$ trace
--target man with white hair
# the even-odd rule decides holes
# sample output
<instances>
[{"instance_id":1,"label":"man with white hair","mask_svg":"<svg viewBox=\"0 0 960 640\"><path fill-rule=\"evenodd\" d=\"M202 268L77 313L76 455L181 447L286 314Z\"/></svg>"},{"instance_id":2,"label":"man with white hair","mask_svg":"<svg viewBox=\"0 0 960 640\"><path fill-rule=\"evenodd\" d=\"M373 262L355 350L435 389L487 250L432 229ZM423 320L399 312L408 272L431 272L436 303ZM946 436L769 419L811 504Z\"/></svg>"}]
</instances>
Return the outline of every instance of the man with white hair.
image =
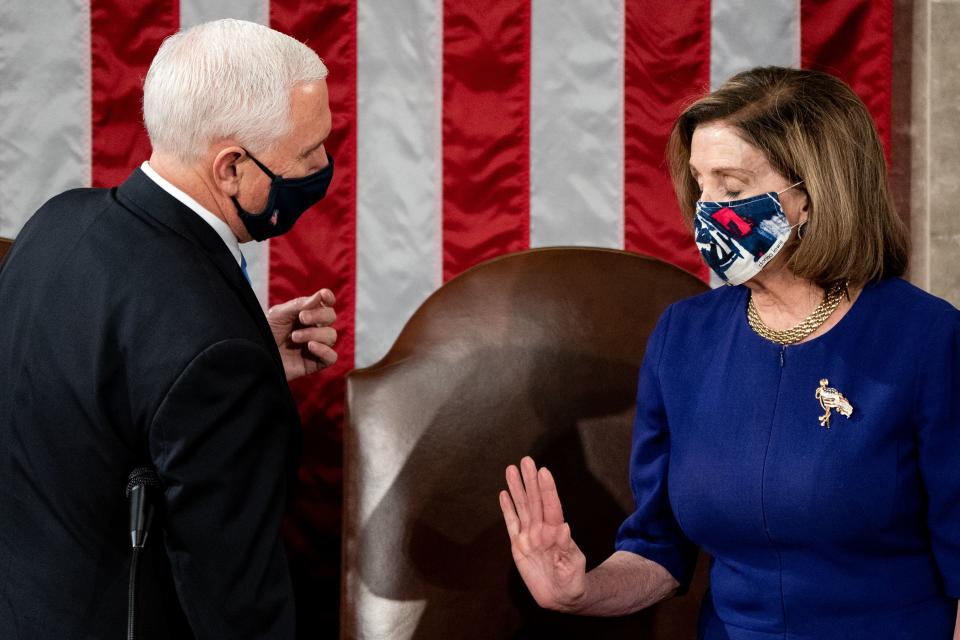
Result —
<instances>
[{"instance_id":1,"label":"man with white hair","mask_svg":"<svg viewBox=\"0 0 960 640\"><path fill-rule=\"evenodd\" d=\"M0 638L118 638L126 626L131 537L124 491L133 468L156 471L156 525L140 560L139 637L200 638L293 638L294 602L280 535L288 482L298 466L300 423L286 381L319 370L335 361L334 295L326 288L263 312L250 286L241 244L290 231L298 217L325 194L334 168L324 146L331 127L325 66L308 46L264 26L226 19L183 31L164 41L152 64L144 85L144 119L153 148L151 157L117 189L75 189L51 199L26 223L0 272L0 390ZM150 493L151 478L133 494Z\"/></svg>"}]
</instances>

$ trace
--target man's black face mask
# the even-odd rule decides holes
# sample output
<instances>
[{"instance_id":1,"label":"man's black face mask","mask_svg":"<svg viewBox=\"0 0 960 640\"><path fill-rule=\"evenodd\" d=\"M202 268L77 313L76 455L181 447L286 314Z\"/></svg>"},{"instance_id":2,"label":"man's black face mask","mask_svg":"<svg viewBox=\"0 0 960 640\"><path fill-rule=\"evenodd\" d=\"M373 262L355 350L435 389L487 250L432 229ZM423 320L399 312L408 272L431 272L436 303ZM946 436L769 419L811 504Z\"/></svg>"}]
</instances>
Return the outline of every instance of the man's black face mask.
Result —
<instances>
[{"instance_id":1,"label":"man's black face mask","mask_svg":"<svg viewBox=\"0 0 960 640\"><path fill-rule=\"evenodd\" d=\"M240 218L248 232L254 240L260 241L281 235L289 231L304 212L325 196L333 175L334 163L332 156L327 155L328 163L326 167L312 174L298 178L286 179L274 173L247 151L249 158L272 180L266 206L260 213L252 213L244 210L235 197L231 197Z\"/></svg>"}]
</instances>

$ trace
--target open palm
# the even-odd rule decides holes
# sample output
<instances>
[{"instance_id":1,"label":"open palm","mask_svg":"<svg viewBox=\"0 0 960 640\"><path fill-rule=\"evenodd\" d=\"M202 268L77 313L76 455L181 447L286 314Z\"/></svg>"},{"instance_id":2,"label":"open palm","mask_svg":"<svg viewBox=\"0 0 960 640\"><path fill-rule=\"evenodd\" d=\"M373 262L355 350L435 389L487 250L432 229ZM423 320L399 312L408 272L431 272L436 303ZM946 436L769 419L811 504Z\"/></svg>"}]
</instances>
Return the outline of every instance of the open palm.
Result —
<instances>
[{"instance_id":1,"label":"open palm","mask_svg":"<svg viewBox=\"0 0 960 640\"><path fill-rule=\"evenodd\" d=\"M565 611L574 610L582 599L586 589L585 556L572 539L569 525L564 520L560 501L552 474L545 468L538 469L531 457L523 457L519 469L512 464L506 470L507 491L500 491L500 505L511 542L512 554L520 575L538 604L546 608Z\"/></svg>"}]
</instances>

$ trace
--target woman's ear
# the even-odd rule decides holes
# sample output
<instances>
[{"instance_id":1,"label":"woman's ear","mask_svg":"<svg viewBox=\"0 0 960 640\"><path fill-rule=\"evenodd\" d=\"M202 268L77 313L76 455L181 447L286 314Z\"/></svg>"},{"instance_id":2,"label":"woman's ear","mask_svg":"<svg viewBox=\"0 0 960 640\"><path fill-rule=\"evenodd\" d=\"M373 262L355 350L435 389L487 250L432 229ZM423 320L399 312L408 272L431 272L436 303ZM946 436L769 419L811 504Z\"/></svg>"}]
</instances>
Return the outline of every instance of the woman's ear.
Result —
<instances>
[{"instance_id":1,"label":"woman's ear","mask_svg":"<svg viewBox=\"0 0 960 640\"><path fill-rule=\"evenodd\" d=\"M798 192L799 200L799 206L798 210L799 216L798 223L805 223L808 221L811 209L810 197L808 193L804 188Z\"/></svg>"}]
</instances>

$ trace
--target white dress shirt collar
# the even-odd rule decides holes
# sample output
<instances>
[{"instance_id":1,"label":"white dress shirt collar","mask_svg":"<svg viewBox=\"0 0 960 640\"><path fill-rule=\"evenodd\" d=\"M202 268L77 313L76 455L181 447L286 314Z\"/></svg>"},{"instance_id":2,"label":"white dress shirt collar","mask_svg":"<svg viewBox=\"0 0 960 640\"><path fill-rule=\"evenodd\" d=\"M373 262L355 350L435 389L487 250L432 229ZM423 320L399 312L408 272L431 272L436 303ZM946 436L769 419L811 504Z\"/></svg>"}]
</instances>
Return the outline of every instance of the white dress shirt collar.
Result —
<instances>
[{"instance_id":1,"label":"white dress shirt collar","mask_svg":"<svg viewBox=\"0 0 960 640\"><path fill-rule=\"evenodd\" d=\"M146 175L165 191L196 213L202 219L219 235L239 265L241 264L242 258L238 240L226 223L201 205L194 199L161 176L145 160L140 168Z\"/></svg>"}]
</instances>

